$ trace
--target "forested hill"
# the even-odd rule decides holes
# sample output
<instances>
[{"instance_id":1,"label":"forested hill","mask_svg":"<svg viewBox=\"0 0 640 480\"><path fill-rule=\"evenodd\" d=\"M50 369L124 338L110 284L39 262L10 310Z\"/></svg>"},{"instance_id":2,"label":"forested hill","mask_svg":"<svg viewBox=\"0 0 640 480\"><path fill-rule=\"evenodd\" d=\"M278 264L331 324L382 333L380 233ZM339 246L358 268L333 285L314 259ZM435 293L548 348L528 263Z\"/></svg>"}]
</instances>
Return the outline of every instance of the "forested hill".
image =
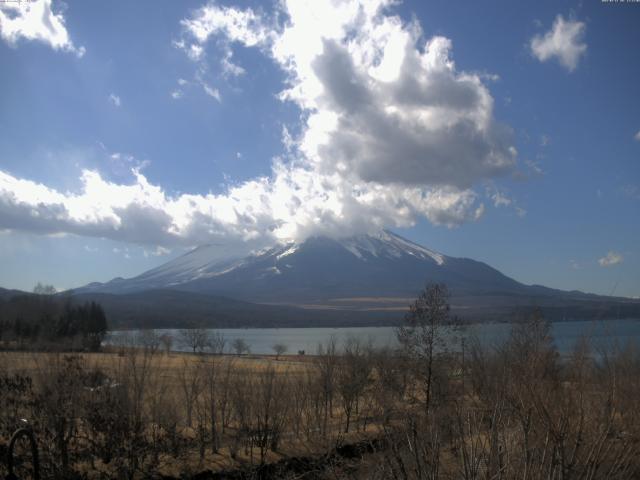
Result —
<instances>
[{"instance_id":1,"label":"forested hill","mask_svg":"<svg viewBox=\"0 0 640 480\"><path fill-rule=\"evenodd\" d=\"M98 350L108 328L107 317L101 305L92 301L81 301L68 295L43 295L0 289L0 341L11 346L20 346L26 343L43 346L52 344L76 347L91 350Z\"/></svg>"}]
</instances>

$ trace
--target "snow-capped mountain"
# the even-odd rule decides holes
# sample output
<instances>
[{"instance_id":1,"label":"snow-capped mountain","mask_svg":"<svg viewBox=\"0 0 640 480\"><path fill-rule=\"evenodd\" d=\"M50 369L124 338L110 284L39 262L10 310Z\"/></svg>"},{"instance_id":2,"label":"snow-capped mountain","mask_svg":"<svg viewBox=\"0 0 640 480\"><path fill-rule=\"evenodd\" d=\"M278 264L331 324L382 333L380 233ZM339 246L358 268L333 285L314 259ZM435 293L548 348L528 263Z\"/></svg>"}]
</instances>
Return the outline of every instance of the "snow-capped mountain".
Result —
<instances>
[{"instance_id":1,"label":"snow-capped mountain","mask_svg":"<svg viewBox=\"0 0 640 480\"><path fill-rule=\"evenodd\" d=\"M79 290L85 292L126 293L163 288L222 295L254 302L272 303L311 304L366 298L378 303L380 298L411 298L428 282L445 282L455 295L510 294L524 291L527 287L507 277L485 264L474 260L449 257L416 244L388 231L383 231L378 234L356 236L340 239L324 237L312 237L303 242L279 245L242 258L230 258L220 255L217 246L200 247L159 267L130 279L116 279L104 284L92 284Z\"/></svg>"},{"instance_id":2,"label":"snow-capped mountain","mask_svg":"<svg viewBox=\"0 0 640 480\"><path fill-rule=\"evenodd\" d=\"M451 304L455 315L474 321L512 320L532 308L542 308L547 318L560 319L579 318L636 317L640 311L640 302L622 298L606 297L521 284L484 263L469 259L450 257L423 247L390 232L385 231L372 235L361 235L340 239L313 237L303 242L282 244L238 258L235 250L223 251L216 245L203 246L131 279L118 278L106 283L93 283L73 292L79 299L100 301L115 325L176 327L189 322L214 326L330 326L392 324L402 317L408 306L427 282L442 282L448 285L452 294Z\"/></svg>"}]
</instances>

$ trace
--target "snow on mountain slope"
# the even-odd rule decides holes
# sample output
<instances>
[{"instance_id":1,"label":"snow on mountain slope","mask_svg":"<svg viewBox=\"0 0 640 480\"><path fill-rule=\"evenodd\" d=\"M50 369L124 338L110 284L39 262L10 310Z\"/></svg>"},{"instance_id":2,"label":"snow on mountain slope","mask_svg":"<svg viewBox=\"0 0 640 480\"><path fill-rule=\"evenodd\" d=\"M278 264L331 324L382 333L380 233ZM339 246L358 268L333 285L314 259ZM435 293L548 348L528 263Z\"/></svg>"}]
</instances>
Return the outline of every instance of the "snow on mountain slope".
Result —
<instances>
[{"instance_id":1,"label":"snow on mountain slope","mask_svg":"<svg viewBox=\"0 0 640 480\"><path fill-rule=\"evenodd\" d=\"M200 278L223 273L241 262L242 256L237 254L235 250L226 249L218 245L202 245L170 261L130 279L117 278L105 283L94 282L76 291L83 292L88 291L108 293L124 293L159 288L166 288L192 281Z\"/></svg>"},{"instance_id":2,"label":"snow on mountain slope","mask_svg":"<svg viewBox=\"0 0 640 480\"><path fill-rule=\"evenodd\" d=\"M142 278L151 279L171 276L175 277L176 281L188 281L199 277L205 272L215 271L221 265L233 260L219 254L219 246L215 245L206 245L197 248L167 263L147 272L140 276Z\"/></svg>"},{"instance_id":3,"label":"snow on mountain slope","mask_svg":"<svg viewBox=\"0 0 640 480\"><path fill-rule=\"evenodd\" d=\"M93 284L79 290L89 292L126 293L161 288L167 288L220 295L255 302L305 303L325 300L330 298L414 296L426 282L445 282L457 293L498 292L520 292L524 286L485 264L471 260L449 257L428 249L387 231L376 234L361 235L340 239L324 237L311 237L303 242L282 244L239 258L226 255L217 247L211 245L200 247L159 267L127 280L119 279L103 284Z\"/></svg>"},{"instance_id":4,"label":"snow on mountain slope","mask_svg":"<svg viewBox=\"0 0 640 480\"><path fill-rule=\"evenodd\" d=\"M388 231L383 231L378 234L370 235L360 235L344 239L338 241L342 246L359 258L364 259L366 254L376 257L400 258L405 255L409 255L421 259L431 259L439 265L443 264L445 260L445 256L409 241Z\"/></svg>"}]
</instances>

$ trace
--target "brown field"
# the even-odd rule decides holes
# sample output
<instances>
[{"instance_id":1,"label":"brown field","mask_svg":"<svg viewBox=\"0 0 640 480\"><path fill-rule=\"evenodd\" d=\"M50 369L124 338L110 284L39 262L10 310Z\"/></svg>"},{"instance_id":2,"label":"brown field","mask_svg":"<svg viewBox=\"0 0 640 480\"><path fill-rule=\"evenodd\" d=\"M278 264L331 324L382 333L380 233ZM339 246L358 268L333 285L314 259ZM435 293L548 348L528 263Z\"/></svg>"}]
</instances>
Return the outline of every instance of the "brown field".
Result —
<instances>
[{"instance_id":1,"label":"brown field","mask_svg":"<svg viewBox=\"0 0 640 480\"><path fill-rule=\"evenodd\" d=\"M278 372L297 373L303 373L309 371L309 364L313 362L313 355L282 355L277 361L275 355L220 355L194 354L183 352L171 352L170 354L156 353L150 357L150 368L155 371L161 371L170 378L177 378L179 372L184 366L185 362L192 364L205 361L232 362L237 369L247 373L252 372L261 372L271 367ZM7 373L18 372L35 374L43 365L59 360L60 353L20 351L0 351L0 370ZM126 366L126 358L130 353L119 353L112 349L107 348L104 352L94 352L66 353L61 355L74 355L79 357L87 367L104 369L106 371L116 371Z\"/></svg>"},{"instance_id":2,"label":"brown field","mask_svg":"<svg viewBox=\"0 0 640 480\"><path fill-rule=\"evenodd\" d=\"M292 456L322 455L332 444L328 437L337 438L341 441L357 441L367 437L373 429L372 424L353 427L348 434L343 433L343 415L337 405L333 407L324 429L331 434L323 433L321 438L312 431L321 428L307 425L307 438L303 440L289 429L290 425L277 425L281 431L277 452L269 449L259 454L253 440L247 439L236 419L229 419L227 424L220 429L217 452L212 452L209 439L199 439L206 421L210 427L204 390L211 387L217 390L210 395L231 395L232 388L248 387L241 395L249 405L258 399L250 395L265 393L250 388L259 385L265 387L261 379L273 375L272 386L277 385L280 390L277 394L288 394L301 385L306 384L315 373L316 358L312 356L284 355L279 357L264 355L218 355L179 353L155 353L134 349L115 350L97 353L57 353L18 351L0 351L0 375L12 376L16 374L32 378L35 390L41 389L51 377L61 375L71 358L83 372L100 371L115 383L126 385L127 390L144 390L142 403L139 407L146 417L145 438L150 435L149 430L158 428L158 403L171 404L177 433L184 444L178 456L160 452L154 460L154 473L178 477L185 474L206 470L216 471L241 468L260 463L274 462ZM94 459L91 463L76 462L75 469L90 472L90 476L116 476L116 471L107 463ZM213 385L213 379L206 374L212 371L224 377L225 386ZM22 416L34 424L41 422L38 410ZM291 405L285 395L265 400L276 403ZM4 431L0 437L0 445L8 442L9 431ZM282 405L274 408L280 416L286 413ZM83 386L85 394L91 389ZM236 404L243 401L239 398L235 398ZM192 412L187 411L190 403Z\"/></svg>"},{"instance_id":3,"label":"brown field","mask_svg":"<svg viewBox=\"0 0 640 480\"><path fill-rule=\"evenodd\" d=\"M45 478L145 478L163 476L167 478L214 478L214 472L235 472L231 478L402 479L447 479L482 480L521 478L532 480L555 479L635 479L640 473L640 352L632 347L593 354L585 340L568 359L561 360L554 348L547 324L538 320L515 327L509 339L499 348L483 348L471 341L464 355L432 352L438 337L436 327L420 339L419 350L376 351L352 338L341 355L330 343L313 356L273 356L164 353L157 348L119 348L99 353L0 352L0 456L12 432L27 418L37 439ZM24 448L19 451L24 479L31 467ZM7 473L0 465L0 479Z\"/></svg>"}]
</instances>

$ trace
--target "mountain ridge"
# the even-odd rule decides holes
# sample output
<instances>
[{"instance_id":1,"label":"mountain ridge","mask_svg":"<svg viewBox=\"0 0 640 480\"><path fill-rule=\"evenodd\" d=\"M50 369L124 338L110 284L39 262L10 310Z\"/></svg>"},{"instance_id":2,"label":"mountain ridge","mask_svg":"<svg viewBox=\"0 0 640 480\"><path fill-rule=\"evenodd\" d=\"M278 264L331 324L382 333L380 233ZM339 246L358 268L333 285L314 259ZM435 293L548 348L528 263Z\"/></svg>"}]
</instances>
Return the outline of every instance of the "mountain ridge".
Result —
<instances>
[{"instance_id":1,"label":"mountain ridge","mask_svg":"<svg viewBox=\"0 0 640 480\"><path fill-rule=\"evenodd\" d=\"M582 308L589 302L613 301L627 303L631 300L618 297L606 297L575 291L568 292L537 285L525 285L503 274L488 264L471 259L447 256L387 231L376 234L364 234L338 239L321 236L310 237L302 242L287 242L263 249L244 257L220 255L216 245L205 245L130 279L116 279L103 284L90 284L75 291L76 294L105 293L118 295L164 289L219 296L256 304L297 306L306 309L396 310L407 306L407 299L415 298L425 283L447 283L452 295L452 302L470 310L479 305L487 308L516 309L528 305L566 306L572 302Z\"/></svg>"}]
</instances>

